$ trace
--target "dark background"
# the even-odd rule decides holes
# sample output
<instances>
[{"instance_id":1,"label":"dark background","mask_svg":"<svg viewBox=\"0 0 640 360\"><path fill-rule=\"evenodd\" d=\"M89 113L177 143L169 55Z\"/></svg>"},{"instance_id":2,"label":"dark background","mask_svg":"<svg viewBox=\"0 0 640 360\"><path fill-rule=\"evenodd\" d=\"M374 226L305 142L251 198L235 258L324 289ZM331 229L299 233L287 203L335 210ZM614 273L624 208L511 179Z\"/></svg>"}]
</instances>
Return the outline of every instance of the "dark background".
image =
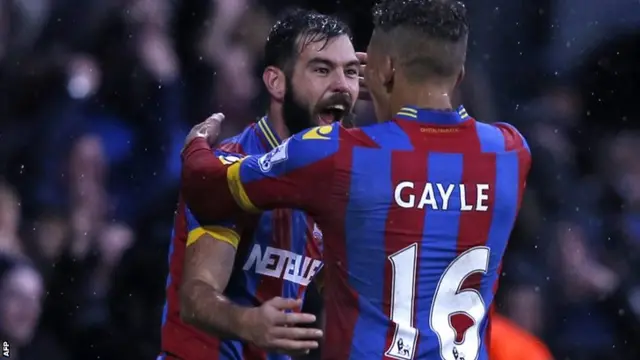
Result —
<instances>
[{"instance_id":1,"label":"dark background","mask_svg":"<svg viewBox=\"0 0 640 360\"><path fill-rule=\"evenodd\" d=\"M259 77L261 49L274 15L289 5L303 5L342 16L354 28L356 49L364 51L371 31L369 11L372 1L200 0L7 0L0 2L0 250L4 262L27 257L36 264L40 277L19 282L4 270L0 274L0 336L11 341L15 359L151 359L157 356L169 244L180 168L179 151L189 127L216 111L226 113L225 135L232 135L263 112L265 99ZM637 359L640 304L640 145L637 99L640 77L640 5L634 0L522 0L469 1L472 24L468 74L460 95L471 115L486 122L506 121L517 125L528 138L534 158L525 201L503 267L498 309L524 328L544 339L558 359ZM360 119L367 119L368 104L358 104ZM27 307L20 294L36 301Z\"/></svg>"}]
</instances>

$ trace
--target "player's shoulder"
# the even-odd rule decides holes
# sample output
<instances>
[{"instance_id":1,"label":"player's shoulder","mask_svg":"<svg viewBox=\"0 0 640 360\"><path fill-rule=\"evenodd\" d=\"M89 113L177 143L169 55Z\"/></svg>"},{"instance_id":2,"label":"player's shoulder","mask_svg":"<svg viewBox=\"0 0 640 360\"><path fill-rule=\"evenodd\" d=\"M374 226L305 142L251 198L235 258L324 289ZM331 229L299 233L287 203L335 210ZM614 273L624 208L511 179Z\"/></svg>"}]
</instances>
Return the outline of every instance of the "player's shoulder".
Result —
<instances>
[{"instance_id":1,"label":"player's shoulder","mask_svg":"<svg viewBox=\"0 0 640 360\"><path fill-rule=\"evenodd\" d=\"M512 124L505 122L498 122L490 124L476 121L476 128L481 138L481 143L483 140L487 141L490 139L495 137L496 140L504 144L504 150L509 151L525 150L530 153L528 144L525 138L519 130Z\"/></svg>"},{"instance_id":2,"label":"player's shoulder","mask_svg":"<svg viewBox=\"0 0 640 360\"><path fill-rule=\"evenodd\" d=\"M251 123L240 133L225 139L221 141L217 149L221 151L238 155L245 155L258 154L264 152L256 133L256 123Z\"/></svg>"},{"instance_id":3,"label":"player's shoulder","mask_svg":"<svg viewBox=\"0 0 640 360\"><path fill-rule=\"evenodd\" d=\"M507 148L529 148L526 140L524 136L514 125L504 122L498 122L493 125L501 131L505 139L505 144Z\"/></svg>"},{"instance_id":4,"label":"player's shoulder","mask_svg":"<svg viewBox=\"0 0 640 360\"><path fill-rule=\"evenodd\" d=\"M289 170L310 165L316 162L330 157L338 151L339 145L338 141L339 137L339 124L314 127L300 132L283 141L280 145L258 159L258 163L262 171L266 172L271 169L273 165L281 163L283 164L277 168L285 168Z\"/></svg>"}]
</instances>

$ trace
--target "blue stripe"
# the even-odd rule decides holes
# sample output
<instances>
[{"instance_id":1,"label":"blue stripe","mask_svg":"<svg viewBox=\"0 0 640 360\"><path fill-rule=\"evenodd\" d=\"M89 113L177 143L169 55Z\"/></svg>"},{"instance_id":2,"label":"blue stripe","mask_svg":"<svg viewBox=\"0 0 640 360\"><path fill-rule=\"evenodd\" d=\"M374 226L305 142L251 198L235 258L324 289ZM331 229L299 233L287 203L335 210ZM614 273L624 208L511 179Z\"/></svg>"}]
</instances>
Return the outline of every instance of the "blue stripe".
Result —
<instances>
[{"instance_id":1,"label":"blue stripe","mask_svg":"<svg viewBox=\"0 0 640 360\"><path fill-rule=\"evenodd\" d=\"M483 151L496 153L496 179L494 195L494 211L486 244L490 251L489 269L486 275L482 279L480 287L480 293L485 303L487 313L490 309L490 305L494 299L493 287L499 276L499 265L505 250L510 233L516 218L519 181L517 153L513 152L505 153L505 141L503 133L497 127L477 122L477 132ZM487 334L488 317L485 318L480 327L482 339ZM480 359L488 359L488 345L483 343L482 346Z\"/></svg>"},{"instance_id":2,"label":"blue stripe","mask_svg":"<svg viewBox=\"0 0 640 360\"><path fill-rule=\"evenodd\" d=\"M272 246L273 236L273 212L269 211L262 214L259 219L252 237L252 244L249 248L245 258L240 266L244 266L254 246L257 245L261 247L262 257L268 246ZM248 271L243 271L239 273L244 277L243 282L239 283L240 287L244 282L244 286L248 294L255 298L257 295L258 286L262 275L255 272L255 268L252 268ZM259 266L261 259L258 258L258 262L253 266Z\"/></svg>"},{"instance_id":3,"label":"blue stripe","mask_svg":"<svg viewBox=\"0 0 640 360\"><path fill-rule=\"evenodd\" d=\"M480 292L485 302L488 312L489 306L494 299L493 287L499 276L498 270L503 255L505 251L508 240L516 218L519 187L519 165L518 156L516 152L497 154L496 165L496 177L494 211L487 241L487 246L491 249L489 265L489 270L481 283ZM481 327L482 334L485 334L487 323L487 317Z\"/></svg>"},{"instance_id":4,"label":"blue stripe","mask_svg":"<svg viewBox=\"0 0 640 360\"><path fill-rule=\"evenodd\" d=\"M218 358L222 360L239 360L243 359L243 348L244 344L239 341L233 340L225 340L220 342L220 349L219 353Z\"/></svg>"},{"instance_id":5,"label":"blue stripe","mask_svg":"<svg viewBox=\"0 0 640 360\"><path fill-rule=\"evenodd\" d=\"M248 294L251 298L238 298L233 300L249 304L251 300L256 298L259 284L262 277L267 275L262 275L255 272L256 268L262 260L268 247L273 246L273 211L263 212L259 218L253 233L250 246L248 247L247 251L238 267L243 271L233 272L242 278L229 282L227 293L232 294ZM256 245L260 247L262 257L258 259L256 264L253 264L251 269L247 271L242 270L250 255Z\"/></svg>"},{"instance_id":6,"label":"blue stripe","mask_svg":"<svg viewBox=\"0 0 640 360\"><path fill-rule=\"evenodd\" d=\"M391 176L391 153L387 151L379 151L372 149L356 148L353 153L352 174L347 212L345 222L347 265L349 284L359 295L359 313L352 339L344 339L351 342L350 359L358 360L367 358L372 354L383 354L386 337L386 327L388 320L384 315L382 304L384 292L384 265L387 261L384 244L386 220L388 213L388 207L375 206L379 203L378 199L393 199ZM372 163L376 165L376 176L370 176Z\"/></svg>"},{"instance_id":7,"label":"blue stripe","mask_svg":"<svg viewBox=\"0 0 640 360\"><path fill-rule=\"evenodd\" d=\"M477 135L479 139L482 151L486 153L492 153L503 152L505 148L505 141L504 137L501 132L497 127L487 124L479 122L476 122L476 127Z\"/></svg>"},{"instance_id":8,"label":"blue stripe","mask_svg":"<svg viewBox=\"0 0 640 360\"><path fill-rule=\"evenodd\" d=\"M187 227L187 231L189 232L199 227L201 227L200 226L199 222L195 219L195 217L191 212L189 208L188 208L185 204L184 209Z\"/></svg>"},{"instance_id":9,"label":"blue stripe","mask_svg":"<svg viewBox=\"0 0 640 360\"><path fill-rule=\"evenodd\" d=\"M370 126L362 127L361 129L368 137L379 145L384 144L385 149L400 150L412 150L413 146L409 137L395 122L388 122L383 124L377 124L374 126Z\"/></svg>"},{"instance_id":10,"label":"blue stripe","mask_svg":"<svg viewBox=\"0 0 640 360\"><path fill-rule=\"evenodd\" d=\"M296 265L299 269L298 274L302 272L303 270L305 252L306 238L306 217L302 211L293 210L291 216L291 230L290 248L289 250L295 254L300 254L304 255L300 258L301 263ZM285 281L285 293L281 296L295 298L301 285L290 281Z\"/></svg>"},{"instance_id":11,"label":"blue stripe","mask_svg":"<svg viewBox=\"0 0 640 360\"><path fill-rule=\"evenodd\" d=\"M422 240L418 267L417 292L418 299L416 306L416 326L420 332L418 351L415 358L435 358L439 356L440 347L437 335L431 330L430 319L432 303L436 288L441 276L449 264L457 255L457 245L460 217L459 207L451 207L447 210L433 210L429 206L425 207L424 234ZM428 181L434 185L439 183L444 186L461 183L463 168L463 154L430 153L428 160ZM460 204L461 193L457 185L450 196L449 204ZM438 189L434 189L436 194ZM437 353L432 352L437 349Z\"/></svg>"}]
</instances>

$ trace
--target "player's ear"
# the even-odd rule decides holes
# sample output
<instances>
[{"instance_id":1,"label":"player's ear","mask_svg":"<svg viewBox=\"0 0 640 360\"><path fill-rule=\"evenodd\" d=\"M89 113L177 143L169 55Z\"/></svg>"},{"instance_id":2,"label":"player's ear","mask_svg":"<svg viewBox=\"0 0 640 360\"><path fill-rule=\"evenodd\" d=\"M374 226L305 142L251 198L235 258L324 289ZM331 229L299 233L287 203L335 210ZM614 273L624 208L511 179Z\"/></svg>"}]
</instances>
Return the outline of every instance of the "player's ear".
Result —
<instances>
[{"instance_id":1,"label":"player's ear","mask_svg":"<svg viewBox=\"0 0 640 360\"><path fill-rule=\"evenodd\" d=\"M389 56L385 56L381 68L380 77L381 85L382 83L389 93L393 86L395 78L395 69L394 60Z\"/></svg>"},{"instance_id":2,"label":"player's ear","mask_svg":"<svg viewBox=\"0 0 640 360\"><path fill-rule=\"evenodd\" d=\"M263 72L263 76L262 76L264 84L271 97L277 100L283 101L286 88L286 82L285 75L283 71L273 66L267 66Z\"/></svg>"}]
</instances>

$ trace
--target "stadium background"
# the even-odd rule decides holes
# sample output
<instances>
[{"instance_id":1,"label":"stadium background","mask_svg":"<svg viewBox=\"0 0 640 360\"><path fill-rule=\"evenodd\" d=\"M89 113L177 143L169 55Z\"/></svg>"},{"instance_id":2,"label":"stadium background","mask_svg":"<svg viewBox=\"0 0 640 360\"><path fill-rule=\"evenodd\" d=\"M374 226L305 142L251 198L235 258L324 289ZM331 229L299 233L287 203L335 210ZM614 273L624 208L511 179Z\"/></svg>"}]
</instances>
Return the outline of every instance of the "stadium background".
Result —
<instances>
[{"instance_id":1,"label":"stadium background","mask_svg":"<svg viewBox=\"0 0 640 360\"><path fill-rule=\"evenodd\" d=\"M339 14L354 27L356 48L364 51L371 29L368 10L372 2L363 0L308 1L280 0L0 0L0 184L0 263L23 257L31 258L41 274L45 293L39 301L37 279L12 281L2 265L0 275L0 340L8 340L20 359L152 359L157 354L169 243L180 166L178 154L187 130L215 110L227 113L226 135L236 132L261 113L265 102L259 78L261 49L274 15L288 5L300 5ZM640 6L635 0L469 0L472 28L467 78L460 95L473 117L488 121L505 120L518 126L528 138L534 157L528 192L504 263L498 310L546 341L558 359L638 359L640 330L640 146L637 95L640 85ZM360 121L370 116L367 105L359 104Z\"/></svg>"}]
</instances>

